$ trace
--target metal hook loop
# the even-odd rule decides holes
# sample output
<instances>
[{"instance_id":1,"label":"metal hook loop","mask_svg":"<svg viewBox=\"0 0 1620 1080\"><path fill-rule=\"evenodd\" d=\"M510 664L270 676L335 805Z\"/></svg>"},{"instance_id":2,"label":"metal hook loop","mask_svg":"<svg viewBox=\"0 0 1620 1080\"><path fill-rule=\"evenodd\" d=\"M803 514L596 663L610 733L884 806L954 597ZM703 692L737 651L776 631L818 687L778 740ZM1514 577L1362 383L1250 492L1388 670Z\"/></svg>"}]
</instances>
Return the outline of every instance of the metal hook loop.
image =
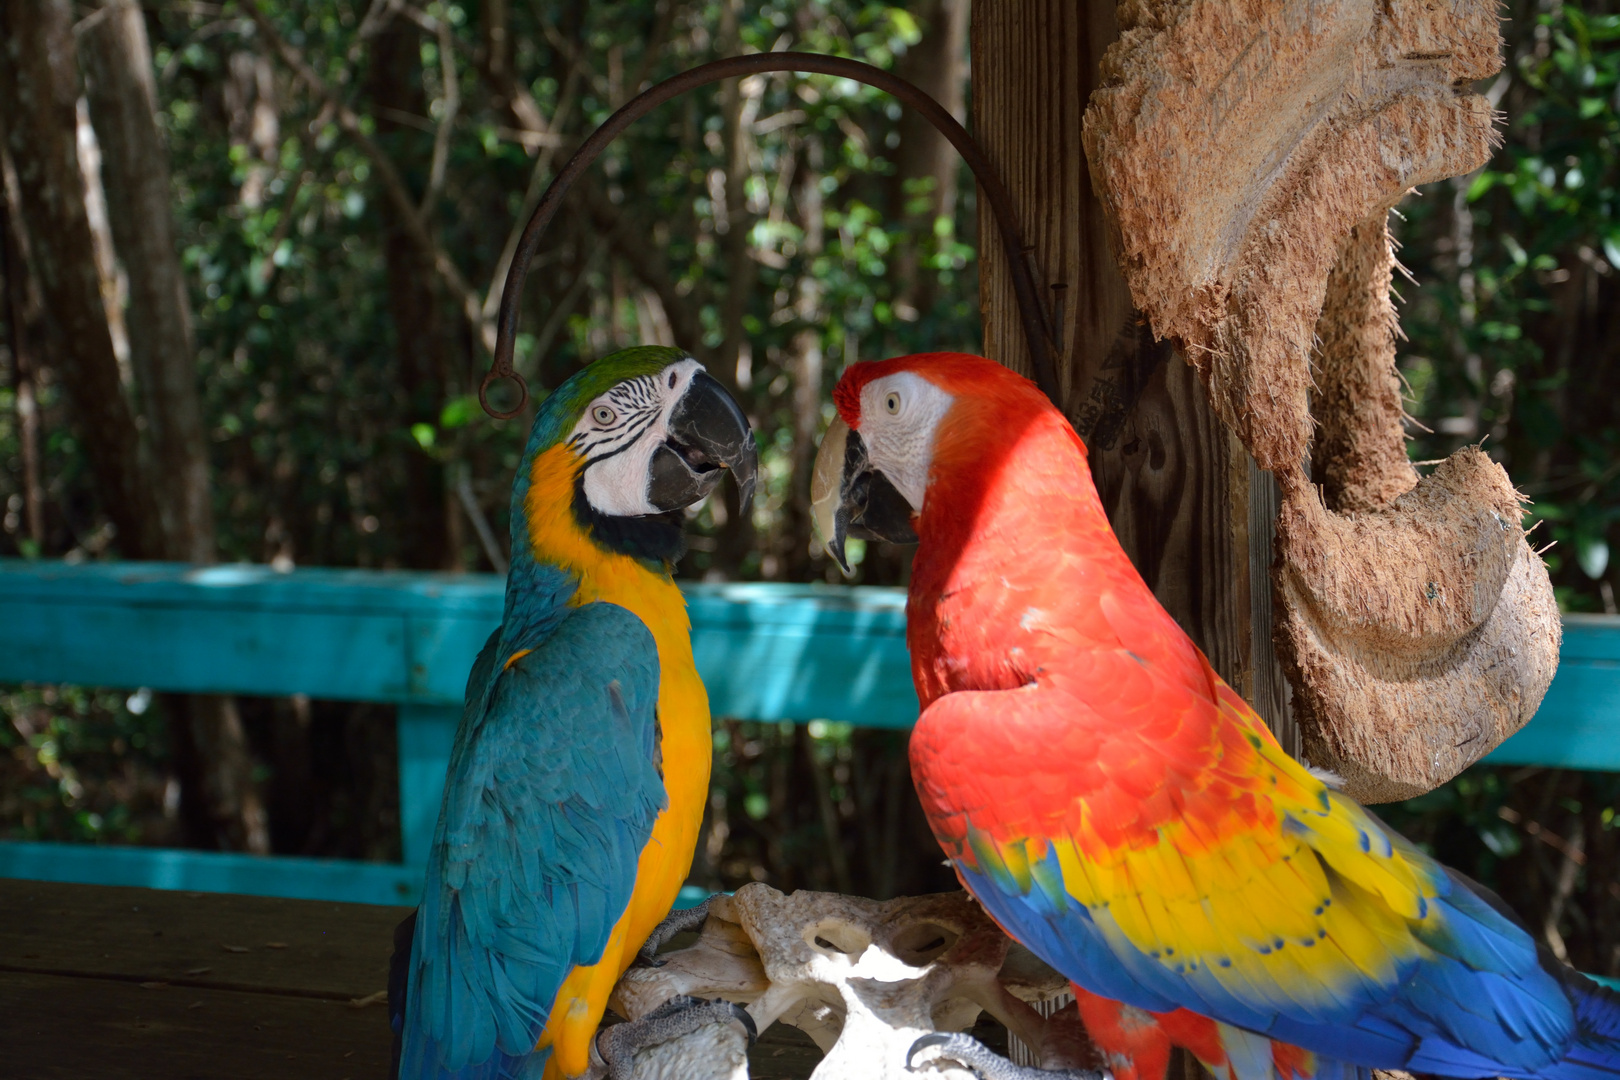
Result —
<instances>
[{"instance_id":1,"label":"metal hook loop","mask_svg":"<svg viewBox=\"0 0 1620 1080\"><path fill-rule=\"evenodd\" d=\"M979 183L1000 233L1037 384L1061 408L1054 358L1054 333L1038 293L1020 240L1012 198L980 147L956 119L925 91L888 71L853 59L802 52L771 52L712 61L653 85L616 111L585 140L553 179L534 211L522 235L507 274L499 308L496 346L489 371L480 387L479 398L486 412L500 419L512 418L529 399L525 380L513 370L513 354L523 285L541 237L571 185L623 130L657 106L695 88L728 78L779 72L822 74L845 78L880 89L917 111L957 149ZM522 403L510 412L498 412L488 404L486 392L493 380L513 378L522 390Z\"/></svg>"},{"instance_id":2,"label":"metal hook loop","mask_svg":"<svg viewBox=\"0 0 1620 1080\"><path fill-rule=\"evenodd\" d=\"M525 378L510 368L510 356L505 371L498 370L496 364L485 374L478 391L478 397L481 405L488 415L498 419L511 419L518 415L528 403L530 397ZM520 394L519 401L512 409L505 411L498 410L491 405L487 397L490 386L501 379L510 379L516 383Z\"/></svg>"}]
</instances>

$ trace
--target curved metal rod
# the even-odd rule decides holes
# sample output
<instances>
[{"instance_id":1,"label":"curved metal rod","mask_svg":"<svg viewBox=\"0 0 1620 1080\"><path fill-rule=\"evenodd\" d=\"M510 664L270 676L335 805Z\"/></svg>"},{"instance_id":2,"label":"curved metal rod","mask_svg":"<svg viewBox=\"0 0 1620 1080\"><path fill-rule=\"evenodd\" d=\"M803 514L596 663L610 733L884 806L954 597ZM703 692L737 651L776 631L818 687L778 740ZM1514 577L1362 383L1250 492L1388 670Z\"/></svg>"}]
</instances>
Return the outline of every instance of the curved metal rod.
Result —
<instances>
[{"instance_id":1,"label":"curved metal rod","mask_svg":"<svg viewBox=\"0 0 1620 1080\"><path fill-rule=\"evenodd\" d=\"M526 381L511 368L521 297L529 266L545 229L554 216L570 186L626 127L658 106L690 90L728 78L779 72L812 73L841 77L879 88L917 111L951 142L971 169L993 213L1002 241L1038 386L1060 407L1051 339L1022 244L1010 195L976 142L954 117L927 93L906 80L872 65L845 58L803 52L773 52L716 60L657 83L621 107L586 139L550 184L527 224L508 270L498 316L496 347L490 368L479 388L479 400L488 414L503 419L514 417L528 401ZM492 408L486 396L491 383L504 377L516 380L523 396L515 408L504 412Z\"/></svg>"}]
</instances>

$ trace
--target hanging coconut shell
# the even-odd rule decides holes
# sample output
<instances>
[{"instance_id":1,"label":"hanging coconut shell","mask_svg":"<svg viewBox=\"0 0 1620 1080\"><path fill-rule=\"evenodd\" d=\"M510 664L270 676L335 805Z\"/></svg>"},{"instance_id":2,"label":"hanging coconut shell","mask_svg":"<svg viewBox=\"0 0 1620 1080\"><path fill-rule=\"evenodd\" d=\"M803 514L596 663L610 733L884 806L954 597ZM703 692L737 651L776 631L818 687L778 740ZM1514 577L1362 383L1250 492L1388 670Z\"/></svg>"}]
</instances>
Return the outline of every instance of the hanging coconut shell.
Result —
<instances>
[{"instance_id":1,"label":"hanging coconut shell","mask_svg":"<svg viewBox=\"0 0 1620 1080\"><path fill-rule=\"evenodd\" d=\"M1447 780L1523 725L1534 713L1555 671L1561 626L1549 579L1520 529L1520 499L1504 470L1476 447L1462 448L1420 480L1405 453L1390 290L1393 253L1382 219L1354 227L1331 274L1318 324L1312 411L1317 423L1312 479L1321 487L1296 487L1279 514L1275 586L1279 655L1295 690L1294 705L1307 759L1336 769L1363 802L1408 798Z\"/></svg>"},{"instance_id":2,"label":"hanging coconut shell","mask_svg":"<svg viewBox=\"0 0 1620 1080\"><path fill-rule=\"evenodd\" d=\"M1533 716L1556 665L1560 626L1545 568L1523 539L1519 498L1503 470L1475 447L1461 450L1421 480L1407 459L1390 298L1392 256L1384 223L1388 209L1413 186L1469 172L1486 162L1494 139L1489 104L1467 88L1502 66L1495 4L1478 0L1436 6L1416 0L1263 3L1128 0L1119 7L1121 38L1109 49L1084 125L1092 181L1111 217L1117 254L1137 308L1198 368L1213 405L1283 490L1274 574L1276 637L1309 761L1341 773L1357 798L1379 802L1429 791L1489 751Z\"/></svg>"}]
</instances>

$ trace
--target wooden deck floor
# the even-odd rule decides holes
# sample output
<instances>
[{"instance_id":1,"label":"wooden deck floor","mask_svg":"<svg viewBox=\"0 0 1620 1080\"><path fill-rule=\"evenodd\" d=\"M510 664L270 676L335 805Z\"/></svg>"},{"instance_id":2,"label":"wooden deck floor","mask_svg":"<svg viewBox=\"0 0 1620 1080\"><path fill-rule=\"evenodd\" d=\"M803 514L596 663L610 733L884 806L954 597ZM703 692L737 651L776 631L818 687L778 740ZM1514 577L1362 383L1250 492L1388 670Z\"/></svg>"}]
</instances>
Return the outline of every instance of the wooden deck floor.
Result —
<instances>
[{"instance_id":1,"label":"wooden deck floor","mask_svg":"<svg viewBox=\"0 0 1620 1080\"><path fill-rule=\"evenodd\" d=\"M0 1043L5 1046L0 1073L32 1080L240 1077L244 1080L297 1077L313 1080L370 1080L387 1074L391 1038L383 1002L392 929L408 909L241 896L0 880Z\"/></svg>"},{"instance_id":2,"label":"wooden deck floor","mask_svg":"<svg viewBox=\"0 0 1620 1080\"><path fill-rule=\"evenodd\" d=\"M391 1039L384 1000L392 930L407 908L0 879L0 1078L15 1080L381 1080L387 1075ZM822 1056L802 1033L778 1024L765 1034L751 1056L751 1074L759 1080L802 1080Z\"/></svg>"}]
</instances>

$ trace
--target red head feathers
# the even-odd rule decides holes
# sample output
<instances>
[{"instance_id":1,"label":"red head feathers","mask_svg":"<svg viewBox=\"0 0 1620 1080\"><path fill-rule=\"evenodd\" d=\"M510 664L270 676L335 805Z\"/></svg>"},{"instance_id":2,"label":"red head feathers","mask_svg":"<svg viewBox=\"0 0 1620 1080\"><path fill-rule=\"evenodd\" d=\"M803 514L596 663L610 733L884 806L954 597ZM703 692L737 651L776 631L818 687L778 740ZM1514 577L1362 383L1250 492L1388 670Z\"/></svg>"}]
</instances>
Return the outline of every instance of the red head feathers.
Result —
<instances>
[{"instance_id":1,"label":"red head feathers","mask_svg":"<svg viewBox=\"0 0 1620 1080\"><path fill-rule=\"evenodd\" d=\"M1015 405L1042 411L1050 405L1033 382L995 362L982 357L956 352L937 352L911 355L877 361L866 361L852 365L844 371L833 392L833 398L839 415L850 428L860 430L862 390L873 380L901 371L915 372L956 397L990 399L1001 405Z\"/></svg>"}]
</instances>

